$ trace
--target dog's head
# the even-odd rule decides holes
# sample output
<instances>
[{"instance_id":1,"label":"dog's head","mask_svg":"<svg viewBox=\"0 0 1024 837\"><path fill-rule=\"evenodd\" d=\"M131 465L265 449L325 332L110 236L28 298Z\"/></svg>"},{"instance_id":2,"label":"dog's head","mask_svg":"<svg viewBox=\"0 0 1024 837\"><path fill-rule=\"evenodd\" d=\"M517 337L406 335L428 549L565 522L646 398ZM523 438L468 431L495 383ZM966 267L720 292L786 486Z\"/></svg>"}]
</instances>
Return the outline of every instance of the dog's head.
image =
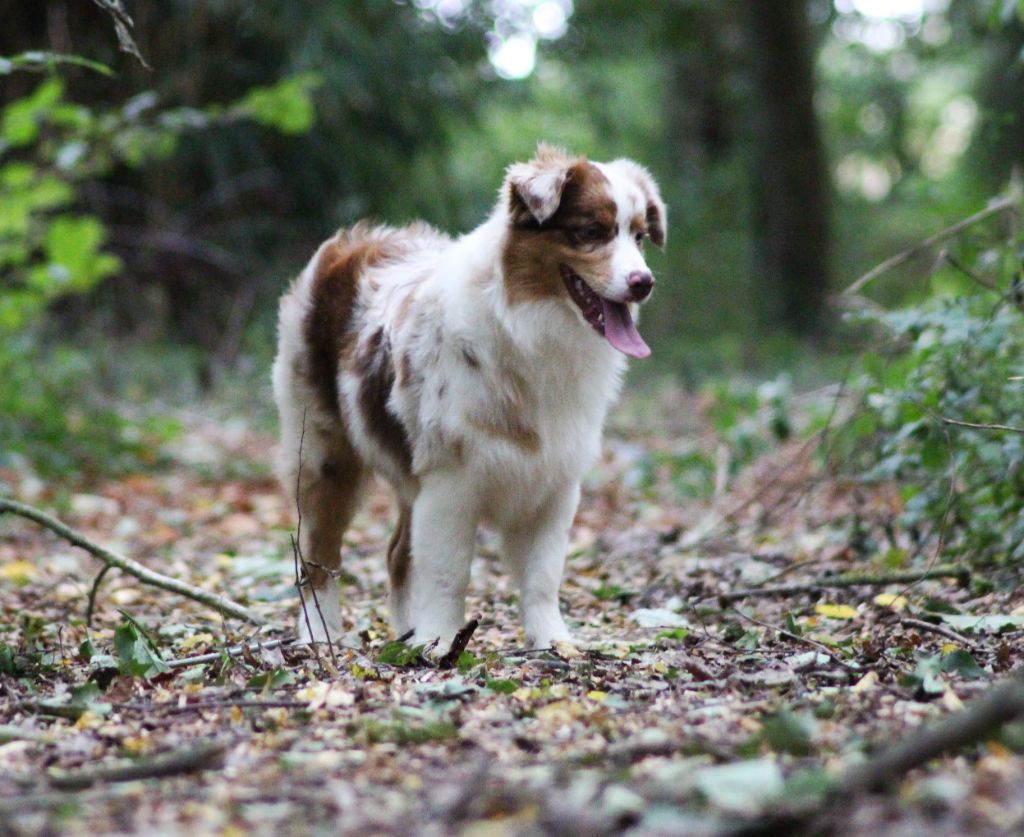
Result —
<instances>
[{"instance_id":1,"label":"dog's head","mask_svg":"<svg viewBox=\"0 0 1024 837\"><path fill-rule=\"evenodd\" d=\"M609 163L594 163L541 144L533 160L509 167L501 195L507 206L509 228L503 259L507 295L511 302L559 298L575 308L581 318L618 350L633 357L646 357L651 353L635 327L631 305L646 300L654 287L654 278L644 259L643 249L646 238L662 248L666 237L666 209L653 178L641 165L622 158Z\"/></svg>"}]
</instances>

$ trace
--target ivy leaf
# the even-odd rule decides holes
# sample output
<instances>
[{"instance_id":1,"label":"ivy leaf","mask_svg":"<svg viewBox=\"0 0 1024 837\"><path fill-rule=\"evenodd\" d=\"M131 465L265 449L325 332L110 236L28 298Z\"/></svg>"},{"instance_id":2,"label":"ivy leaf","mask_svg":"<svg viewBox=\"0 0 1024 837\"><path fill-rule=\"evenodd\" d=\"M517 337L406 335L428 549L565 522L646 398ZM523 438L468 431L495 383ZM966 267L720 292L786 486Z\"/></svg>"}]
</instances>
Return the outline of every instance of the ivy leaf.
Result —
<instances>
[{"instance_id":1,"label":"ivy leaf","mask_svg":"<svg viewBox=\"0 0 1024 837\"><path fill-rule=\"evenodd\" d=\"M941 663L941 671L948 673L955 673L966 679L982 679L987 675L969 651L962 649L957 649L943 656Z\"/></svg>"},{"instance_id":2,"label":"ivy leaf","mask_svg":"<svg viewBox=\"0 0 1024 837\"><path fill-rule=\"evenodd\" d=\"M114 641L119 660L119 667L122 673L136 677L151 678L170 670L155 647L143 633L132 622L127 622L115 628Z\"/></svg>"}]
</instances>

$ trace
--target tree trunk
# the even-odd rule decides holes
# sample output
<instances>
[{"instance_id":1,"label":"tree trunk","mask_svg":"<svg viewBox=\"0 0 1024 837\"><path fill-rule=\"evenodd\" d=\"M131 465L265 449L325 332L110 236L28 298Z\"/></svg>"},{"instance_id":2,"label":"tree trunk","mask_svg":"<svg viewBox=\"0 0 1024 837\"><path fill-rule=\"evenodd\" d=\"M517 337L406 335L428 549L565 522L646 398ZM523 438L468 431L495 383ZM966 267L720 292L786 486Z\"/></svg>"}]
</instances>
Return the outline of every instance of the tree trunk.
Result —
<instances>
[{"instance_id":1,"label":"tree trunk","mask_svg":"<svg viewBox=\"0 0 1024 837\"><path fill-rule=\"evenodd\" d=\"M748 50L753 138L753 174L755 269L765 288L770 319L802 337L822 335L828 278L829 236L829 192L826 166L813 100L815 90L812 41L805 0L742 0L742 19Z\"/></svg>"}]
</instances>

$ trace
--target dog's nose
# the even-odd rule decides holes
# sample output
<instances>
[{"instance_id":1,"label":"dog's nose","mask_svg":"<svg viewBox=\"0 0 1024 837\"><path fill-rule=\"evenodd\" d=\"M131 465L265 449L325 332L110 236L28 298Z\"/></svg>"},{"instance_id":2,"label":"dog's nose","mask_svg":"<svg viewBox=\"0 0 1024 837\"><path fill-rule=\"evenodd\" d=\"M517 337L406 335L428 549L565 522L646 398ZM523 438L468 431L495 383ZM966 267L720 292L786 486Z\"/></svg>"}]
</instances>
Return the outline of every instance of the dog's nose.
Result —
<instances>
[{"instance_id":1,"label":"dog's nose","mask_svg":"<svg viewBox=\"0 0 1024 837\"><path fill-rule=\"evenodd\" d=\"M650 294L653 288L655 280L652 274L648 271L638 271L631 272L627 277L626 282L632 301L640 302L647 298Z\"/></svg>"}]
</instances>

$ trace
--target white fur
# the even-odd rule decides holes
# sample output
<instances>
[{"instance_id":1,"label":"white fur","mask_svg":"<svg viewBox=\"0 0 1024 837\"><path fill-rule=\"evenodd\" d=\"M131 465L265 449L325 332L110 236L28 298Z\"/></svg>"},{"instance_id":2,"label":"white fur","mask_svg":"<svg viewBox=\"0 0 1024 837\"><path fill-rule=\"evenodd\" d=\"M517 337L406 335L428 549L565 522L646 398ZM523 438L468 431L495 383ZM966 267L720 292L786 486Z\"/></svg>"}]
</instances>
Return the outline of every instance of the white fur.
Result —
<instances>
[{"instance_id":1,"label":"white fur","mask_svg":"<svg viewBox=\"0 0 1024 837\"><path fill-rule=\"evenodd\" d=\"M478 523L490 525L500 533L504 559L518 584L522 619L529 647L544 647L571 637L557 606L568 536L578 502L581 477L599 454L602 427L608 408L619 392L626 359L586 323L579 310L567 298L509 303L500 260L509 225L506 199L480 227L456 240L426 234L399 259L371 267L360 276L357 350L383 327L394 359L409 355L420 377L415 387L393 386L388 407L404 426L412 451L411 474L380 444L359 405L360 377L350 368L339 372L339 394L349 436L362 459L392 482L402 503L412 507L412 567L406 589L392 592L390 606L395 634L415 630L414 644L438 640L443 649L465 621L464 602ZM316 462L333 419L316 402L310 384L296 376L294 360L304 352L302 324L311 306L309 294L321 248L281 303L279 352L272 379L282 421L282 472L287 480L297 472L299 440L304 423L303 461ZM626 275L647 267L627 223L646 203L635 173L616 162L600 167L611 182L620 217L620 232L610 248L613 281L607 296L627 299ZM305 640L336 638L342 627L336 586L330 583L316 592L326 627L309 607L312 632L300 625ZM536 433L535 451L480 429L507 405L517 404L517 419ZM542 196L530 209L542 220L555 212L565 175L527 172L521 165L508 173L532 179Z\"/></svg>"}]
</instances>

